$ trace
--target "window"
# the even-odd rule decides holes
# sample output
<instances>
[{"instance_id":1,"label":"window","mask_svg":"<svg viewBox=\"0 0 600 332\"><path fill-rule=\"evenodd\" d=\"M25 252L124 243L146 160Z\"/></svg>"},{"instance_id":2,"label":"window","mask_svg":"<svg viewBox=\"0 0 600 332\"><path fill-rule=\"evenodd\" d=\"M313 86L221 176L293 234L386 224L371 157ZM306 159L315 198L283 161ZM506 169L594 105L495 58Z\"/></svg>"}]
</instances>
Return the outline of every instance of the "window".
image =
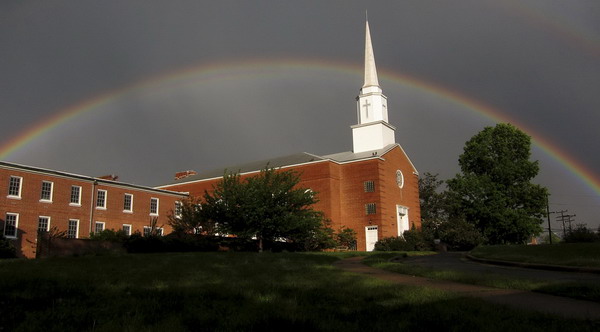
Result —
<instances>
[{"instance_id":1,"label":"window","mask_svg":"<svg viewBox=\"0 0 600 332\"><path fill-rule=\"evenodd\" d=\"M161 226L160 228L156 228L156 231L157 235L162 236L163 236L163 229Z\"/></svg>"},{"instance_id":2,"label":"window","mask_svg":"<svg viewBox=\"0 0 600 332\"><path fill-rule=\"evenodd\" d=\"M42 181L41 192L41 196L40 200L42 201L46 201L50 202L52 201L53 187L53 182L47 181Z\"/></svg>"},{"instance_id":3,"label":"window","mask_svg":"<svg viewBox=\"0 0 600 332\"><path fill-rule=\"evenodd\" d=\"M133 195L131 194L124 194L124 212L132 212L133 200Z\"/></svg>"},{"instance_id":4,"label":"window","mask_svg":"<svg viewBox=\"0 0 600 332\"><path fill-rule=\"evenodd\" d=\"M144 226L143 229L143 236L146 237L150 236L152 233L152 227L148 226ZM155 235L162 236L163 236L163 228L159 227L158 227L156 228L155 229Z\"/></svg>"},{"instance_id":5,"label":"window","mask_svg":"<svg viewBox=\"0 0 600 332\"><path fill-rule=\"evenodd\" d=\"M67 236L67 238L78 238L78 232L79 220L71 219L70 219L68 223Z\"/></svg>"},{"instance_id":6,"label":"window","mask_svg":"<svg viewBox=\"0 0 600 332\"><path fill-rule=\"evenodd\" d=\"M151 227L149 226L144 226L143 229L143 236L146 237L150 236L151 232Z\"/></svg>"},{"instance_id":7,"label":"window","mask_svg":"<svg viewBox=\"0 0 600 332\"><path fill-rule=\"evenodd\" d=\"M44 232L48 232L50 227L50 217L44 216L39 216L38 221L38 233Z\"/></svg>"},{"instance_id":8,"label":"window","mask_svg":"<svg viewBox=\"0 0 600 332\"><path fill-rule=\"evenodd\" d=\"M174 214L176 218L181 218L182 214L182 202L180 201L176 201L175 203L175 207Z\"/></svg>"},{"instance_id":9,"label":"window","mask_svg":"<svg viewBox=\"0 0 600 332\"><path fill-rule=\"evenodd\" d=\"M131 234L131 227L133 227L129 224L123 224L123 232L128 236L132 235Z\"/></svg>"},{"instance_id":10,"label":"window","mask_svg":"<svg viewBox=\"0 0 600 332\"><path fill-rule=\"evenodd\" d=\"M12 176L10 177L9 186L8 197L15 198L20 198L21 196L21 191L22 177Z\"/></svg>"},{"instance_id":11,"label":"window","mask_svg":"<svg viewBox=\"0 0 600 332\"><path fill-rule=\"evenodd\" d=\"M19 215L15 213L6 213L5 223L4 228L4 236L8 238L17 238L18 220Z\"/></svg>"},{"instance_id":12,"label":"window","mask_svg":"<svg viewBox=\"0 0 600 332\"><path fill-rule=\"evenodd\" d=\"M105 222L100 222L96 221L95 224L95 231L93 232L97 233L95 234L103 232L105 228Z\"/></svg>"},{"instance_id":13,"label":"window","mask_svg":"<svg viewBox=\"0 0 600 332\"><path fill-rule=\"evenodd\" d=\"M104 209L106 208L107 192L106 190L100 190L100 188L97 192L97 196L96 207L99 208Z\"/></svg>"},{"instance_id":14,"label":"window","mask_svg":"<svg viewBox=\"0 0 600 332\"><path fill-rule=\"evenodd\" d=\"M153 215L158 215L159 203L159 199L157 198L151 198L150 203L150 214Z\"/></svg>"},{"instance_id":15,"label":"window","mask_svg":"<svg viewBox=\"0 0 600 332\"><path fill-rule=\"evenodd\" d=\"M70 205L81 205L81 186L77 186L73 185L74 186L71 186Z\"/></svg>"},{"instance_id":16,"label":"window","mask_svg":"<svg viewBox=\"0 0 600 332\"><path fill-rule=\"evenodd\" d=\"M374 203L369 203L365 205L366 214L368 215L371 214L376 214L376 204Z\"/></svg>"},{"instance_id":17,"label":"window","mask_svg":"<svg viewBox=\"0 0 600 332\"><path fill-rule=\"evenodd\" d=\"M367 192L374 192L375 190L375 186L374 181L365 181L364 184L364 191Z\"/></svg>"}]
</instances>

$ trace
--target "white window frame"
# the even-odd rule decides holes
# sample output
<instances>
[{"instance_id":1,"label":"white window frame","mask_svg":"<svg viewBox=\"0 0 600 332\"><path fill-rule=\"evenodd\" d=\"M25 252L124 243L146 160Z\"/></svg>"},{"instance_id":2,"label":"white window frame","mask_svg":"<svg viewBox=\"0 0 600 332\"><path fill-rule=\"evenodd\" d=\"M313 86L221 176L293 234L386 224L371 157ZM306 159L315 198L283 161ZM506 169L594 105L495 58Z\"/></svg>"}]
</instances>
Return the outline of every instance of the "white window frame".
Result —
<instances>
[{"instance_id":1,"label":"white window frame","mask_svg":"<svg viewBox=\"0 0 600 332\"><path fill-rule=\"evenodd\" d=\"M132 232L132 225L130 224L123 224L123 228L122 228L125 233L127 236L131 236ZM125 231L125 227L128 227L128 231Z\"/></svg>"},{"instance_id":2,"label":"white window frame","mask_svg":"<svg viewBox=\"0 0 600 332\"><path fill-rule=\"evenodd\" d=\"M133 198L134 200L133 194L125 193L124 196L123 207L123 212L128 213L132 213L133 211ZM130 197L129 205L129 209L127 209L127 203L126 205L127 199L127 197Z\"/></svg>"},{"instance_id":3,"label":"white window frame","mask_svg":"<svg viewBox=\"0 0 600 332\"><path fill-rule=\"evenodd\" d=\"M158 227L155 229L157 229L159 234L158 235L162 237L164 234L164 229L162 227Z\"/></svg>"},{"instance_id":4,"label":"white window frame","mask_svg":"<svg viewBox=\"0 0 600 332\"><path fill-rule=\"evenodd\" d=\"M9 179L8 189L8 193L7 197L13 199L21 199L22 188L23 184L23 178L18 176L13 176L11 175ZM11 193L12 188L11 184L12 186L13 179L18 179L18 194L16 195Z\"/></svg>"},{"instance_id":5,"label":"white window frame","mask_svg":"<svg viewBox=\"0 0 600 332\"><path fill-rule=\"evenodd\" d=\"M107 190L102 189L98 189L96 195L96 209L104 209L105 211L107 204L107 197L108 195ZM103 192L104 194L103 205L98 205L99 201L99 196L100 192Z\"/></svg>"},{"instance_id":6,"label":"white window frame","mask_svg":"<svg viewBox=\"0 0 600 332\"><path fill-rule=\"evenodd\" d=\"M158 216L159 214L159 198L152 197L150 200L150 215L153 216ZM156 210L154 213L152 208L153 204L154 203L151 203L155 200L156 202Z\"/></svg>"},{"instance_id":7,"label":"white window frame","mask_svg":"<svg viewBox=\"0 0 600 332\"><path fill-rule=\"evenodd\" d=\"M16 239L18 236L18 231L19 215L20 214L16 213L7 212L5 215L4 226L3 233L6 238L12 239ZM15 217L14 222L14 235L7 235L6 231L7 231L8 220L8 216L13 216Z\"/></svg>"},{"instance_id":8,"label":"white window frame","mask_svg":"<svg viewBox=\"0 0 600 332\"><path fill-rule=\"evenodd\" d=\"M70 219L68 220L67 231L67 235L66 233L67 238L78 238L79 228L79 220L77 219ZM75 222L75 232L74 237L70 235L71 226L71 222Z\"/></svg>"},{"instance_id":9,"label":"white window frame","mask_svg":"<svg viewBox=\"0 0 600 332\"><path fill-rule=\"evenodd\" d=\"M50 228L51 218L50 216L38 216L38 232L41 231L49 232ZM40 220L43 218L47 220L46 229L42 230L41 228L40 230Z\"/></svg>"},{"instance_id":10,"label":"white window frame","mask_svg":"<svg viewBox=\"0 0 600 332\"><path fill-rule=\"evenodd\" d=\"M175 201L174 215L176 219L181 219L182 215L183 203L180 201Z\"/></svg>"},{"instance_id":11,"label":"white window frame","mask_svg":"<svg viewBox=\"0 0 600 332\"><path fill-rule=\"evenodd\" d=\"M105 230L105 222L97 221L95 221L94 228L94 233L97 234ZM99 232L98 230L98 226L101 226L101 230Z\"/></svg>"},{"instance_id":12,"label":"white window frame","mask_svg":"<svg viewBox=\"0 0 600 332\"><path fill-rule=\"evenodd\" d=\"M153 227L147 226L143 226L143 231L142 235L145 237L147 237L151 234L152 228Z\"/></svg>"},{"instance_id":13,"label":"white window frame","mask_svg":"<svg viewBox=\"0 0 600 332\"><path fill-rule=\"evenodd\" d=\"M53 200L53 187L54 183L52 181L48 181L44 180L42 182L40 197L40 202L42 202L51 203ZM44 198L44 184L50 184L49 197L50 198Z\"/></svg>"},{"instance_id":14,"label":"white window frame","mask_svg":"<svg viewBox=\"0 0 600 332\"><path fill-rule=\"evenodd\" d=\"M73 185L71 185L70 201L69 205L74 206L81 206L82 188L81 186ZM78 188L78 193L77 202L73 202L73 192L75 188Z\"/></svg>"}]
</instances>

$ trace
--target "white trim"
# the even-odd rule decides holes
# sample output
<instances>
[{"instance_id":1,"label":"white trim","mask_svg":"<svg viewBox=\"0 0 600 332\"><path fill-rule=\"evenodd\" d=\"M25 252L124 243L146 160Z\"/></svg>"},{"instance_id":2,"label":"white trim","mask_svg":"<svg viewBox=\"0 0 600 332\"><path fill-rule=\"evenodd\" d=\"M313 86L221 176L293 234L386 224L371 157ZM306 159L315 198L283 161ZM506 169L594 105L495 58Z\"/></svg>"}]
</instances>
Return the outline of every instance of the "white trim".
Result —
<instances>
[{"instance_id":1,"label":"white trim","mask_svg":"<svg viewBox=\"0 0 600 332\"><path fill-rule=\"evenodd\" d=\"M39 220L42 218L46 218L47 220L47 226L45 231L48 232L50 230L51 218L50 216L38 216L38 226L37 228L39 232L40 228L39 227L40 223L39 225Z\"/></svg>"},{"instance_id":2,"label":"white trim","mask_svg":"<svg viewBox=\"0 0 600 332\"><path fill-rule=\"evenodd\" d=\"M123 224L122 230L125 231L124 227L127 226L129 227L129 231L127 232L125 232L127 236L130 236L132 233L132 225L130 224Z\"/></svg>"},{"instance_id":3,"label":"white trim","mask_svg":"<svg viewBox=\"0 0 600 332\"><path fill-rule=\"evenodd\" d=\"M101 232L105 230L105 222L97 221L95 221L94 226L94 233L99 233L98 228L99 225L102 225L102 229L99 231Z\"/></svg>"},{"instance_id":4,"label":"white trim","mask_svg":"<svg viewBox=\"0 0 600 332\"><path fill-rule=\"evenodd\" d=\"M79 219L69 219L67 229L67 237L70 238L79 238ZM75 221L76 223L75 235L74 237L70 237L69 235L71 223L71 221Z\"/></svg>"},{"instance_id":5,"label":"white trim","mask_svg":"<svg viewBox=\"0 0 600 332\"><path fill-rule=\"evenodd\" d=\"M49 183L50 185L50 198L48 199L40 198L40 202L48 203L52 203L53 199L53 196L54 182L45 180L42 180L42 184L41 189L40 196L42 196L44 191L44 183Z\"/></svg>"},{"instance_id":6,"label":"white trim","mask_svg":"<svg viewBox=\"0 0 600 332\"><path fill-rule=\"evenodd\" d=\"M69 205L72 206L81 206L82 188L82 186L75 185L71 185L71 188L69 200ZM78 203L72 202L73 190L74 186L75 187L79 188L78 197Z\"/></svg>"},{"instance_id":7,"label":"white trim","mask_svg":"<svg viewBox=\"0 0 600 332\"><path fill-rule=\"evenodd\" d=\"M126 213L133 213L133 205L134 195L129 193L125 193L123 197L124 197L123 206L123 212ZM125 207L126 197L130 196L130 201L129 205L130 205L129 209L126 209Z\"/></svg>"},{"instance_id":8,"label":"white trim","mask_svg":"<svg viewBox=\"0 0 600 332\"><path fill-rule=\"evenodd\" d=\"M19 176L11 175L9 177L8 189L8 193L7 198L16 199L21 199L22 190L23 184L23 177ZM19 179L18 194L19 195L14 195L10 194L11 188L11 183L13 178L18 179Z\"/></svg>"},{"instance_id":9,"label":"white trim","mask_svg":"<svg viewBox=\"0 0 600 332\"><path fill-rule=\"evenodd\" d=\"M96 191L95 200L96 200L95 204L95 208L97 209L106 210L107 206L107 201L108 191L104 189L97 189ZM100 192L104 192L104 196L103 205L98 205L99 194Z\"/></svg>"},{"instance_id":10,"label":"white trim","mask_svg":"<svg viewBox=\"0 0 600 332\"><path fill-rule=\"evenodd\" d=\"M4 237L8 238L9 239L14 239L18 238L18 229L19 217L19 213L15 213L7 212L5 214L4 226L3 233ZM11 216L15 216L15 224L14 226L15 230L14 235L6 235L6 227L8 222L7 220L9 215Z\"/></svg>"},{"instance_id":11,"label":"white trim","mask_svg":"<svg viewBox=\"0 0 600 332\"><path fill-rule=\"evenodd\" d=\"M405 231L409 231L410 229L409 212L409 207L401 205L396 205L396 214L397 220L396 220L398 236L403 237L404 230Z\"/></svg>"},{"instance_id":12,"label":"white trim","mask_svg":"<svg viewBox=\"0 0 600 332\"><path fill-rule=\"evenodd\" d=\"M160 202L159 198L153 197L151 197L150 202L150 209L149 209L151 217L152 216L158 216L159 214L159 206ZM152 212L152 201L155 200L156 200L156 212Z\"/></svg>"}]
</instances>

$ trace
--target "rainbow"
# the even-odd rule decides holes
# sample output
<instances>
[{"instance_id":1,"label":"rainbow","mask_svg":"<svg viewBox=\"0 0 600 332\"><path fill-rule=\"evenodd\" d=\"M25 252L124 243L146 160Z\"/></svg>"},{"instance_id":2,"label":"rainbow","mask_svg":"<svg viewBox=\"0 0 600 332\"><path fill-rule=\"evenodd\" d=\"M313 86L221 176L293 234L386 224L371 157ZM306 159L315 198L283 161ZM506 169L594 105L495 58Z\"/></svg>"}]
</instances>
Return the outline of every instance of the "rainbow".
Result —
<instances>
[{"instance_id":1,"label":"rainbow","mask_svg":"<svg viewBox=\"0 0 600 332\"><path fill-rule=\"evenodd\" d=\"M192 82L200 79L205 81L216 78L235 79L236 75L249 69L259 69L267 73L282 69L307 69L330 70L356 75L360 75L362 69L359 65L355 64L318 60L294 59L262 59L231 62L223 62L194 66L156 76L138 83L109 91L85 101L78 103L58 112L34 125L0 146L0 159L5 159L13 153L36 140L53 129L81 115L95 110L103 106L130 94L148 89L175 86ZM413 87L438 96L466 108L475 114L489 119L495 122L503 122L513 124L531 136L535 145L577 177L600 196L600 179L581 163L556 146L552 142L525 125L518 123L498 110L482 102L466 96L447 87L406 75L380 69L382 78Z\"/></svg>"}]
</instances>

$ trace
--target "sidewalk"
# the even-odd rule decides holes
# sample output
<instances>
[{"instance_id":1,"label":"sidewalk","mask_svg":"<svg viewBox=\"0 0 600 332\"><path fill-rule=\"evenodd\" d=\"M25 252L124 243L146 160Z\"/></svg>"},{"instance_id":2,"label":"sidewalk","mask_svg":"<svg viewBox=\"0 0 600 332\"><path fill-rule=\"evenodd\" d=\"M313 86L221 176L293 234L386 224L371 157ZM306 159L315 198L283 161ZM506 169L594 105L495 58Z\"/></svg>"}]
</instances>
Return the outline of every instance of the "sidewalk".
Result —
<instances>
[{"instance_id":1,"label":"sidewalk","mask_svg":"<svg viewBox=\"0 0 600 332\"><path fill-rule=\"evenodd\" d=\"M494 303L501 304L524 310L531 310L563 316L569 318L600 320L600 304L567 298L525 291L500 289L483 286L472 285L395 273L370 267L362 263L363 257L353 257L335 262L334 266L346 271L361 274L399 284L413 286L429 287L452 292L465 296L477 297Z\"/></svg>"}]
</instances>

